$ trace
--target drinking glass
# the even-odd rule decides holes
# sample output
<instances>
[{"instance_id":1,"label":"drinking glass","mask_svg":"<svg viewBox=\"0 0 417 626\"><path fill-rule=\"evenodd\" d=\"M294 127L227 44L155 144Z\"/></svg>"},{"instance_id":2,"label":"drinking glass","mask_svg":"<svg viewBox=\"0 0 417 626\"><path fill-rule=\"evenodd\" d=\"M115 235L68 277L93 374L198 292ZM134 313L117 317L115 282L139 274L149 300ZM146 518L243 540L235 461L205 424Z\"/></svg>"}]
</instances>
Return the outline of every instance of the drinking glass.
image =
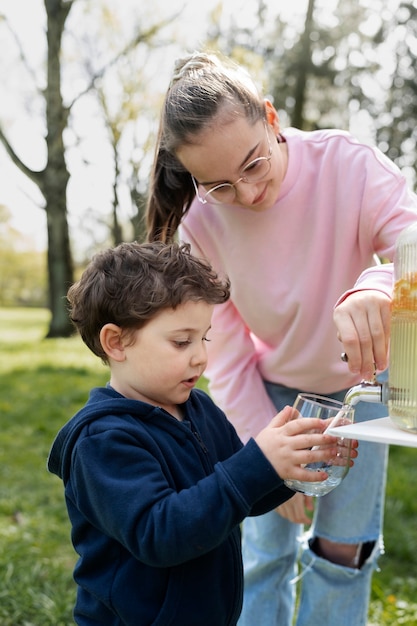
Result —
<instances>
[{"instance_id":1,"label":"drinking glass","mask_svg":"<svg viewBox=\"0 0 417 626\"><path fill-rule=\"evenodd\" d=\"M351 441L342 437L337 439L337 455L332 460L307 464L303 467L313 472L324 471L328 474L327 480L310 482L289 479L284 481L286 485L295 491L298 491L310 496L323 496L337 487L348 473L350 460ZM354 415L353 407L333 399L314 394L301 393L297 397L293 406L300 414L298 419L311 418L319 418L328 422L327 426L332 428L352 423ZM320 449L320 445L314 449Z\"/></svg>"}]
</instances>

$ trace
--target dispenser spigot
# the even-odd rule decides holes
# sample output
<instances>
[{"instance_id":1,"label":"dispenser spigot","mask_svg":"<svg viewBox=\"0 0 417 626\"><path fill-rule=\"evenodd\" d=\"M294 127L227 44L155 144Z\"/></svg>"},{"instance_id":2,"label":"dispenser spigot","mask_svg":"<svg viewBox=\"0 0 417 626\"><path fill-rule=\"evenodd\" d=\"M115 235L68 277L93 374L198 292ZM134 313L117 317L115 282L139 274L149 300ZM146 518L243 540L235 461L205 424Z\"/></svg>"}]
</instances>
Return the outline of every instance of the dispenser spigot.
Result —
<instances>
[{"instance_id":1,"label":"dispenser spigot","mask_svg":"<svg viewBox=\"0 0 417 626\"><path fill-rule=\"evenodd\" d=\"M387 382L379 383L376 378L376 369L374 366L374 373L371 380L364 380L357 385L349 389L346 394L344 400L344 404L354 406L361 401L387 404L389 395L389 387ZM341 353L341 360L348 363L348 355L345 353Z\"/></svg>"}]
</instances>

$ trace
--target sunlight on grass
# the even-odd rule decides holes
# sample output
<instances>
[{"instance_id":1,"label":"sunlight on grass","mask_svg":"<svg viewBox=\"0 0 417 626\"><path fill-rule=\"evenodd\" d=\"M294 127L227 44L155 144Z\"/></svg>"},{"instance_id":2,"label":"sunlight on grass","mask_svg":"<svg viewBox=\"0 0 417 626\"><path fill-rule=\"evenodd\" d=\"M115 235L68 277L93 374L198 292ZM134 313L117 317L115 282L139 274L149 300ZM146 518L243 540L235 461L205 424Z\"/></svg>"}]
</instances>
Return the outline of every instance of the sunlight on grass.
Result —
<instances>
[{"instance_id":1,"label":"sunlight on grass","mask_svg":"<svg viewBox=\"0 0 417 626\"><path fill-rule=\"evenodd\" d=\"M14 369L21 368L34 370L41 365L49 364L54 367L85 367L104 372L107 371L102 362L86 348L79 336L75 334L67 339L45 339L48 330L49 312L43 309L0 309L0 353L7 353L7 358L0 360L0 373Z\"/></svg>"},{"instance_id":2,"label":"sunlight on grass","mask_svg":"<svg viewBox=\"0 0 417 626\"><path fill-rule=\"evenodd\" d=\"M85 402L92 387L105 384L108 379L108 369L91 353L77 336L66 339L45 339L50 313L39 309L0 309L0 411L2 418L0 439L0 626L70 626L75 593L72 572L76 557L70 542L70 526L67 518L61 481L47 472L46 461L50 446L57 431ZM385 539L386 553L380 560L380 571L374 575L369 621L372 626L417 625L417 523L417 501L414 490L417 480L417 450L391 446L385 517Z\"/></svg>"}]
</instances>

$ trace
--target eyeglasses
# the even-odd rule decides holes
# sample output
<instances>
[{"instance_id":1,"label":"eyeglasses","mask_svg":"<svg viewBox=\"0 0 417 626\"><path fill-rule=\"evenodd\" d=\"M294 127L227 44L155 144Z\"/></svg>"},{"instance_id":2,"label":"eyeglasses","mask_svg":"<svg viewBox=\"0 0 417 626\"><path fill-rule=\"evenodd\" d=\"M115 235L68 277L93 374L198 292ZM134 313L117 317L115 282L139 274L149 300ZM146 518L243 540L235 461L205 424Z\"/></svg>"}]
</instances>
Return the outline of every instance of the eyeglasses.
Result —
<instances>
[{"instance_id":1,"label":"eyeglasses","mask_svg":"<svg viewBox=\"0 0 417 626\"><path fill-rule=\"evenodd\" d=\"M199 184L191 174L192 180L198 200L203 204L210 202L216 204L230 204L236 199L236 186L239 182L250 183L258 182L267 176L271 168L272 148L268 132L267 124L264 122L264 126L269 148L268 156L259 157L250 162L242 169L240 177L233 183L222 183L207 190L204 186ZM205 193L201 196L199 192L199 188L204 189Z\"/></svg>"}]
</instances>

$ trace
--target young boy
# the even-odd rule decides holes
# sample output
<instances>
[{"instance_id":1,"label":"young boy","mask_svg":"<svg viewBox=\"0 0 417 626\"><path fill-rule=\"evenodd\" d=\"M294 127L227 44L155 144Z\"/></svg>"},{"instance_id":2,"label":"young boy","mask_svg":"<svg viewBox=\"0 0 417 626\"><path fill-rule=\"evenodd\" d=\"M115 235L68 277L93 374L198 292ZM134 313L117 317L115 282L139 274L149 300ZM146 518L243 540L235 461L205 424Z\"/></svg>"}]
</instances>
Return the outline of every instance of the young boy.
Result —
<instances>
[{"instance_id":1,"label":"young boy","mask_svg":"<svg viewBox=\"0 0 417 626\"><path fill-rule=\"evenodd\" d=\"M121 626L217 626L236 625L241 609L243 584L239 525L246 516L261 514L276 507L294 494L283 485L283 478L325 480L323 471L312 476L301 464L329 459L337 454L336 438L322 434L322 420L296 420L297 412L286 406L259 435L244 446L220 409L215 406L208 395L194 387L206 368L206 349L213 308L229 299L229 281L220 279L206 263L191 256L188 245L144 244L124 244L96 255L78 283L68 291L71 318L87 346L110 367L110 383L104 388L93 388L87 403L58 433L48 458L48 469L63 479L69 517L72 524L72 540L79 557L74 574L79 589L73 618L78 625ZM324 444L326 449L310 450Z\"/></svg>"}]
</instances>

